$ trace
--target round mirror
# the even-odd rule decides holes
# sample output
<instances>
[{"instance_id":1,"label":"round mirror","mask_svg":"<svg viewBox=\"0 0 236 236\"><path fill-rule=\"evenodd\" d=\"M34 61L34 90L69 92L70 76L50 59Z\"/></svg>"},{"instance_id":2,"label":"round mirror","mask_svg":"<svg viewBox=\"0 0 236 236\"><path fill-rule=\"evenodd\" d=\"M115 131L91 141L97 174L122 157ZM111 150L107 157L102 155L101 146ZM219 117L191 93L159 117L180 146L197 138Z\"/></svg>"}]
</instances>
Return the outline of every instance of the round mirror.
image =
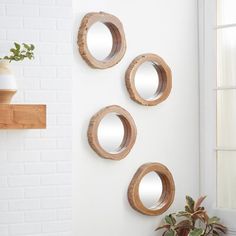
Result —
<instances>
[{"instance_id":1,"label":"round mirror","mask_svg":"<svg viewBox=\"0 0 236 236\"><path fill-rule=\"evenodd\" d=\"M91 147L99 156L107 159L116 160L120 160L124 158L128 155L132 148L136 140L137 131L135 123L131 115L125 109L121 107L116 105L112 105L104 108L97 112L91 119L89 125L87 134L88 136L88 141Z\"/></svg>"},{"instance_id":2,"label":"round mirror","mask_svg":"<svg viewBox=\"0 0 236 236\"><path fill-rule=\"evenodd\" d=\"M172 175L168 169L163 165L159 163L146 163L139 168L136 172L131 181L128 190L128 199L130 204L132 208L139 212L143 214L152 216L159 215L165 212L171 205L174 199L175 193L175 186L174 181Z\"/></svg>"},{"instance_id":3,"label":"round mirror","mask_svg":"<svg viewBox=\"0 0 236 236\"><path fill-rule=\"evenodd\" d=\"M139 94L143 99L150 100L155 99L158 94L159 82L159 76L154 66L156 66L151 62L144 62L137 70L135 77L135 81L134 79L136 89Z\"/></svg>"},{"instance_id":4,"label":"round mirror","mask_svg":"<svg viewBox=\"0 0 236 236\"><path fill-rule=\"evenodd\" d=\"M144 206L150 209L155 208L160 200L163 190L162 181L158 174L155 172L151 172L147 174L142 178L142 179L139 186L139 195L142 202Z\"/></svg>"},{"instance_id":5,"label":"round mirror","mask_svg":"<svg viewBox=\"0 0 236 236\"><path fill-rule=\"evenodd\" d=\"M112 49L113 41L111 33L108 27L104 24L100 22L97 22L90 27L87 34L87 42L89 50L94 57L98 60L105 60L110 54Z\"/></svg>"},{"instance_id":6,"label":"round mirror","mask_svg":"<svg viewBox=\"0 0 236 236\"><path fill-rule=\"evenodd\" d=\"M142 54L134 59L127 69L125 77L126 85L128 91L130 95L131 99L140 104L148 106L153 106L158 104L165 100L169 95L171 90L172 84L172 79L171 70L162 58L154 54Z\"/></svg>"},{"instance_id":7,"label":"round mirror","mask_svg":"<svg viewBox=\"0 0 236 236\"><path fill-rule=\"evenodd\" d=\"M104 69L111 67L117 64L123 57L125 53L126 49L126 43L124 31L122 24L118 18L113 15L106 13L102 12L96 13L92 12L85 15L82 20L78 34L78 39L77 43L79 47L80 54L87 64L93 68Z\"/></svg>"},{"instance_id":8,"label":"round mirror","mask_svg":"<svg viewBox=\"0 0 236 236\"><path fill-rule=\"evenodd\" d=\"M101 121L98 127L98 137L99 143L103 149L104 148L107 152L113 153L117 153L121 150L124 137L124 127L122 122L120 118L114 113L110 113L105 116Z\"/></svg>"}]
</instances>

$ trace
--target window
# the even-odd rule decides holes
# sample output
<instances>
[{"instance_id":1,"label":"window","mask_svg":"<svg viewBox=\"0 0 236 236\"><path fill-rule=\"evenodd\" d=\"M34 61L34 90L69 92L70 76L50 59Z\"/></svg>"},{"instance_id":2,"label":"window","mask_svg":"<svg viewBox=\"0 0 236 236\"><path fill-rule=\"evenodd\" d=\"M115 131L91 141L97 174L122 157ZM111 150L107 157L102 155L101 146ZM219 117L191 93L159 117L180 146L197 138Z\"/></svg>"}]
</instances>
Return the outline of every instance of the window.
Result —
<instances>
[{"instance_id":1,"label":"window","mask_svg":"<svg viewBox=\"0 0 236 236\"><path fill-rule=\"evenodd\" d=\"M218 0L217 5L217 84L217 154L217 205L219 208L236 209L236 0Z\"/></svg>"},{"instance_id":2,"label":"window","mask_svg":"<svg viewBox=\"0 0 236 236\"><path fill-rule=\"evenodd\" d=\"M201 179L201 193L208 195L208 207L212 210L212 214L218 215L229 228L232 234L236 235L236 226L235 222L236 216L236 0L199 0L199 20L200 62L200 119Z\"/></svg>"}]
</instances>

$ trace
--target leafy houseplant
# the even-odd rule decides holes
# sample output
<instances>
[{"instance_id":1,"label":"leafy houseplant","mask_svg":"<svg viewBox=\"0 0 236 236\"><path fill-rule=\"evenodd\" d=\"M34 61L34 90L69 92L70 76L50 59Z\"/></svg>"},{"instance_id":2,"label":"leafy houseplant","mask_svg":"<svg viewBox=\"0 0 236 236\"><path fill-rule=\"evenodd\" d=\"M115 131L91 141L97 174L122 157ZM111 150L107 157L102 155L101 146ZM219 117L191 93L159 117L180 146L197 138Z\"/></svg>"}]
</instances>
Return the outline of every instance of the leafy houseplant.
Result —
<instances>
[{"instance_id":1,"label":"leafy houseplant","mask_svg":"<svg viewBox=\"0 0 236 236\"><path fill-rule=\"evenodd\" d=\"M15 47L10 49L11 55L7 56L5 56L2 58L0 58L0 60L8 60L9 62L14 61L21 61L25 59L26 58L30 59L30 60L34 58L34 54L33 52L35 48L36 47L32 44L28 44L30 45L24 43L21 45L15 42L14 41L14 45Z\"/></svg>"},{"instance_id":2,"label":"leafy houseplant","mask_svg":"<svg viewBox=\"0 0 236 236\"><path fill-rule=\"evenodd\" d=\"M206 197L200 197L196 202L190 197L186 195L186 201L185 210L180 212L171 214L166 216L164 220L164 224L156 229L156 231L160 230L164 230L162 236L217 236L221 235L226 234L227 230L225 226L220 223L220 219L216 216L212 217L209 217L204 207L200 206Z\"/></svg>"},{"instance_id":3,"label":"leafy houseplant","mask_svg":"<svg viewBox=\"0 0 236 236\"><path fill-rule=\"evenodd\" d=\"M22 61L27 58L27 59L31 59L30 60L34 58L34 52L35 46L32 44L26 44L24 43L21 45L15 42L14 47L10 49L10 55L7 55L2 58L0 58L0 103L4 104L10 103L13 96L16 93L17 89L16 81L13 73L11 69L9 64L13 61Z\"/></svg>"}]
</instances>

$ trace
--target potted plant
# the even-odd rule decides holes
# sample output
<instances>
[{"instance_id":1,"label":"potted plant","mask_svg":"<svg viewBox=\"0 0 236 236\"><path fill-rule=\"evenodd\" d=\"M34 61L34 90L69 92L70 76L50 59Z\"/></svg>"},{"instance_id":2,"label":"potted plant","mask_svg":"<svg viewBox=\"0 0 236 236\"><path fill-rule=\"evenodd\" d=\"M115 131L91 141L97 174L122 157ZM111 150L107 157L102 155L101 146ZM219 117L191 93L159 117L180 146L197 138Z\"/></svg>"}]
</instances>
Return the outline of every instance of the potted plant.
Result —
<instances>
[{"instance_id":1,"label":"potted plant","mask_svg":"<svg viewBox=\"0 0 236 236\"><path fill-rule=\"evenodd\" d=\"M185 210L180 212L171 214L166 216L164 220L164 224L156 229L156 231L160 230L164 230L162 236L217 236L221 235L226 234L227 230L225 226L220 223L220 219L216 216L212 217L209 217L204 207L200 206L206 197L200 197L196 202L190 197L186 195L186 201Z\"/></svg>"},{"instance_id":2,"label":"potted plant","mask_svg":"<svg viewBox=\"0 0 236 236\"><path fill-rule=\"evenodd\" d=\"M22 61L27 58L31 60L32 59L34 58L34 51L33 53L35 46L32 44L26 44L24 43L21 45L15 42L14 44L14 48L10 48L10 55L0 58L0 104L6 104L10 103L13 96L16 93L17 89L16 81L12 70L10 67L10 63L13 61Z\"/></svg>"}]
</instances>

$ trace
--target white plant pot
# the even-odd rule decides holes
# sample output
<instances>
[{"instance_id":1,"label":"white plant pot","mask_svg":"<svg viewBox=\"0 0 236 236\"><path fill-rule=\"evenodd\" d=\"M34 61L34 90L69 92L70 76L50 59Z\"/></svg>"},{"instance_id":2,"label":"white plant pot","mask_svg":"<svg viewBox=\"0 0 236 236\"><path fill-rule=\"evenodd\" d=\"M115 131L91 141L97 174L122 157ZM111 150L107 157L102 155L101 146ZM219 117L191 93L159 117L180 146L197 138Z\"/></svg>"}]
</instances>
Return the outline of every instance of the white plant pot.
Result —
<instances>
[{"instance_id":1,"label":"white plant pot","mask_svg":"<svg viewBox=\"0 0 236 236\"><path fill-rule=\"evenodd\" d=\"M10 67L10 63L6 60L0 60L0 104L8 104L10 103L13 96L17 91L17 86L16 82L15 77Z\"/></svg>"}]
</instances>

